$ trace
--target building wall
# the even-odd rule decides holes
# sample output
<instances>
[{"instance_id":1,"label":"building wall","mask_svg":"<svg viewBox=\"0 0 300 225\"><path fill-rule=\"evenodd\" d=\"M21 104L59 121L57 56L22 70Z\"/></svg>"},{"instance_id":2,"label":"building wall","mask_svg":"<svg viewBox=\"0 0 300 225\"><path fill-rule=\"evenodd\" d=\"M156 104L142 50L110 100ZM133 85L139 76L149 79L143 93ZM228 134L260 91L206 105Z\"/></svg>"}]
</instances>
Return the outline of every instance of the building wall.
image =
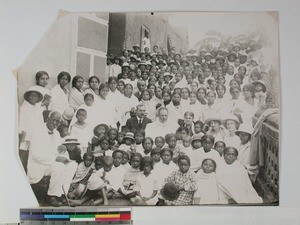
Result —
<instances>
[{"instance_id":1,"label":"building wall","mask_svg":"<svg viewBox=\"0 0 300 225\"><path fill-rule=\"evenodd\" d=\"M132 46L137 44L141 45L141 35L142 25L149 29L151 35L150 39L151 47L157 45L162 48L166 48L167 40L167 36L166 32L167 26L167 17L162 14L155 14L151 15L151 13L126 13L125 46L128 49L132 49Z\"/></svg>"},{"instance_id":2,"label":"building wall","mask_svg":"<svg viewBox=\"0 0 300 225\"><path fill-rule=\"evenodd\" d=\"M188 42L188 34L187 29L185 29L181 27L180 28L174 27L170 24L168 24L167 27L167 33L171 39L171 42L174 47L175 45L176 52L180 52L182 50L187 50Z\"/></svg>"},{"instance_id":3,"label":"building wall","mask_svg":"<svg viewBox=\"0 0 300 225\"><path fill-rule=\"evenodd\" d=\"M50 27L35 47L28 56L22 65L17 69L18 83L18 94L20 105L23 101L23 96L27 89L35 84L35 75L37 71L46 71L50 76L48 87L46 88L51 89L57 82L57 76L62 70L70 73L73 78L76 75L82 75L86 82L90 76L94 75L98 76L103 83L106 64L107 45L108 27L107 29L108 17L108 13L100 13L96 14L86 13L74 13L62 12L59 17Z\"/></svg>"},{"instance_id":4,"label":"building wall","mask_svg":"<svg viewBox=\"0 0 300 225\"><path fill-rule=\"evenodd\" d=\"M111 13L109 16L109 22L108 41L108 54L121 55L122 53L125 38L125 32L126 14L124 13Z\"/></svg>"},{"instance_id":5,"label":"building wall","mask_svg":"<svg viewBox=\"0 0 300 225\"><path fill-rule=\"evenodd\" d=\"M31 52L22 65L18 68L18 86L19 102L22 103L24 94L27 89L35 84L35 75L37 71L46 71L50 76L49 83L47 87L50 88L54 86L57 82L57 76L59 72L64 71L70 72L71 49L72 23L72 13L56 20L47 31L36 46Z\"/></svg>"},{"instance_id":6,"label":"building wall","mask_svg":"<svg viewBox=\"0 0 300 225\"><path fill-rule=\"evenodd\" d=\"M157 45L163 49L167 49L167 39L169 35L172 41L179 51L182 48L186 48L187 39L187 35L182 35L182 33L176 31L176 29L169 25L168 20L168 15L161 13L154 13L153 15L150 13L111 13L109 21L109 30L108 53L111 54L121 54L123 49L132 49L132 46L138 44L141 46L142 30L143 26L150 30L151 38L150 36L151 47Z\"/></svg>"}]
</instances>

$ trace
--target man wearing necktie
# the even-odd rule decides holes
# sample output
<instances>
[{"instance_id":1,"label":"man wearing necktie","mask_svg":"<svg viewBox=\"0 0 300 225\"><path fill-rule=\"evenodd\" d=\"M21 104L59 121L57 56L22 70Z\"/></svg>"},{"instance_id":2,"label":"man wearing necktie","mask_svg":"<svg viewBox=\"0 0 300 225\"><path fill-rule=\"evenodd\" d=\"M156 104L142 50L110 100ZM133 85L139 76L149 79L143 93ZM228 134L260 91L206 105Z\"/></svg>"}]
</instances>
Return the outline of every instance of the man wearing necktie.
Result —
<instances>
[{"instance_id":1,"label":"man wearing necktie","mask_svg":"<svg viewBox=\"0 0 300 225\"><path fill-rule=\"evenodd\" d=\"M136 108L136 116L132 117L131 118L127 120L125 128L126 132L130 132L135 133L140 130L145 130L147 124L153 122L148 118L146 116L146 108L144 104L139 104Z\"/></svg>"}]
</instances>

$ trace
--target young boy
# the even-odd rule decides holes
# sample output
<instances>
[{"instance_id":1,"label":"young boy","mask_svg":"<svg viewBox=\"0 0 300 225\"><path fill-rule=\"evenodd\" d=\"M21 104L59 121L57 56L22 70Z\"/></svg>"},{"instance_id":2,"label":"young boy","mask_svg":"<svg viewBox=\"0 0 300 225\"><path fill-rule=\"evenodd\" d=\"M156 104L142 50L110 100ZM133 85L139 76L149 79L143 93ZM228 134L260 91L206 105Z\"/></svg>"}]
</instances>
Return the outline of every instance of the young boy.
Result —
<instances>
[{"instance_id":1,"label":"young boy","mask_svg":"<svg viewBox=\"0 0 300 225\"><path fill-rule=\"evenodd\" d=\"M92 130L91 126L87 123L85 121L87 117L87 112L86 110L81 108L77 110L76 115L77 121L71 126L70 130L71 136L73 136L78 139L78 140L80 144L80 148L82 152L82 156L86 151L87 153L88 144L92 137Z\"/></svg>"},{"instance_id":2,"label":"young boy","mask_svg":"<svg viewBox=\"0 0 300 225\"><path fill-rule=\"evenodd\" d=\"M134 190L135 191L137 196L135 198L133 202L133 204L144 205L154 205L158 202L157 195L158 191L157 178L152 172L154 163L152 158L148 156L144 156L141 161L140 170L143 172L138 174L137 178L137 182L135 187Z\"/></svg>"},{"instance_id":3,"label":"young boy","mask_svg":"<svg viewBox=\"0 0 300 225\"><path fill-rule=\"evenodd\" d=\"M190 166L190 159L189 157L185 155L181 155L178 159L178 164L179 170L173 172L165 181L165 183L170 182L174 183L178 189L179 191L179 196L176 200L172 201L166 200L165 201L167 205L191 205L193 200L193 196L197 188L196 176L194 172L189 170Z\"/></svg>"},{"instance_id":4,"label":"young boy","mask_svg":"<svg viewBox=\"0 0 300 225\"><path fill-rule=\"evenodd\" d=\"M81 154L81 150L76 146L80 145L76 138L69 136L70 137L66 137L64 142L63 145L66 146L66 149L68 153L70 161L71 160L72 160L76 161L79 165L82 161Z\"/></svg>"}]
</instances>

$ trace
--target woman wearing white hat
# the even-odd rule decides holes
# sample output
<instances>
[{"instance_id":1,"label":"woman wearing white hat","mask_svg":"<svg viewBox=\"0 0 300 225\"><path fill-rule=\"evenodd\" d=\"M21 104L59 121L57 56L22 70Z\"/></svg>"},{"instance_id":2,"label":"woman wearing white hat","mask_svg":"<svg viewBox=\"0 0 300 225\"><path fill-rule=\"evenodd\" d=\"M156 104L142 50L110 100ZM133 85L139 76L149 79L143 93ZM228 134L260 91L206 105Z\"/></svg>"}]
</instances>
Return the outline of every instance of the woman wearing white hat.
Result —
<instances>
[{"instance_id":1,"label":"woman wearing white hat","mask_svg":"<svg viewBox=\"0 0 300 225\"><path fill-rule=\"evenodd\" d=\"M209 130L207 133L208 135L212 135L215 139L216 143L218 141L224 141L225 136L228 136L228 130L227 130L222 126L222 122L221 118L217 115L213 116L212 114L212 116L208 118L205 120L205 124L209 126Z\"/></svg>"},{"instance_id":2,"label":"woman wearing white hat","mask_svg":"<svg viewBox=\"0 0 300 225\"><path fill-rule=\"evenodd\" d=\"M250 154L251 146L251 137L253 132L253 128L248 124L241 124L239 128L235 133L240 139L240 144L237 150L238 150L238 160L241 164L245 166L249 165Z\"/></svg>"},{"instance_id":3,"label":"woman wearing white hat","mask_svg":"<svg viewBox=\"0 0 300 225\"><path fill-rule=\"evenodd\" d=\"M224 143L228 146L234 147L238 149L240 144L240 140L238 136L235 133L235 132L238 128L240 124L240 123L238 119L235 115L231 114L227 115L223 121L223 123L224 127L228 130L228 134L224 137Z\"/></svg>"},{"instance_id":4,"label":"woman wearing white hat","mask_svg":"<svg viewBox=\"0 0 300 225\"><path fill-rule=\"evenodd\" d=\"M43 125L44 122L43 117L43 109L39 103L43 100L43 96L41 92L36 88L35 87L31 87L25 92L24 97L24 101L20 108L19 119L19 123L20 145L20 149L23 150L28 150L29 144L29 139L34 128L38 125Z\"/></svg>"}]
</instances>

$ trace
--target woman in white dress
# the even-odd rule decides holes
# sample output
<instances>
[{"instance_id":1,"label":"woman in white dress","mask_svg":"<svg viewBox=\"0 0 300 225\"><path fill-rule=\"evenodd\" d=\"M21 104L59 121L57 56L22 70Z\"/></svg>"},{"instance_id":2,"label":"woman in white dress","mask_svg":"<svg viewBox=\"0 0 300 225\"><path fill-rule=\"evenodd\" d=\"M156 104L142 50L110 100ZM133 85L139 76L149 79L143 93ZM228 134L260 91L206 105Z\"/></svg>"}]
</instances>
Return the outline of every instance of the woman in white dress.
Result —
<instances>
[{"instance_id":1,"label":"woman in white dress","mask_svg":"<svg viewBox=\"0 0 300 225\"><path fill-rule=\"evenodd\" d=\"M69 96L69 102L70 106L75 110L73 111L77 110L77 109L80 105L84 104L84 94L82 90L83 85L84 81L83 77L79 76L74 76L72 80L72 87Z\"/></svg>"},{"instance_id":2,"label":"woman in white dress","mask_svg":"<svg viewBox=\"0 0 300 225\"><path fill-rule=\"evenodd\" d=\"M67 86L71 80L71 75L67 72L63 71L61 72L60 72L57 78L58 84L54 86L51 90L51 92L52 110L58 112L62 114L64 119L71 119L74 113L74 109L70 107L68 97L69 99L69 91L67 87Z\"/></svg>"}]
</instances>

